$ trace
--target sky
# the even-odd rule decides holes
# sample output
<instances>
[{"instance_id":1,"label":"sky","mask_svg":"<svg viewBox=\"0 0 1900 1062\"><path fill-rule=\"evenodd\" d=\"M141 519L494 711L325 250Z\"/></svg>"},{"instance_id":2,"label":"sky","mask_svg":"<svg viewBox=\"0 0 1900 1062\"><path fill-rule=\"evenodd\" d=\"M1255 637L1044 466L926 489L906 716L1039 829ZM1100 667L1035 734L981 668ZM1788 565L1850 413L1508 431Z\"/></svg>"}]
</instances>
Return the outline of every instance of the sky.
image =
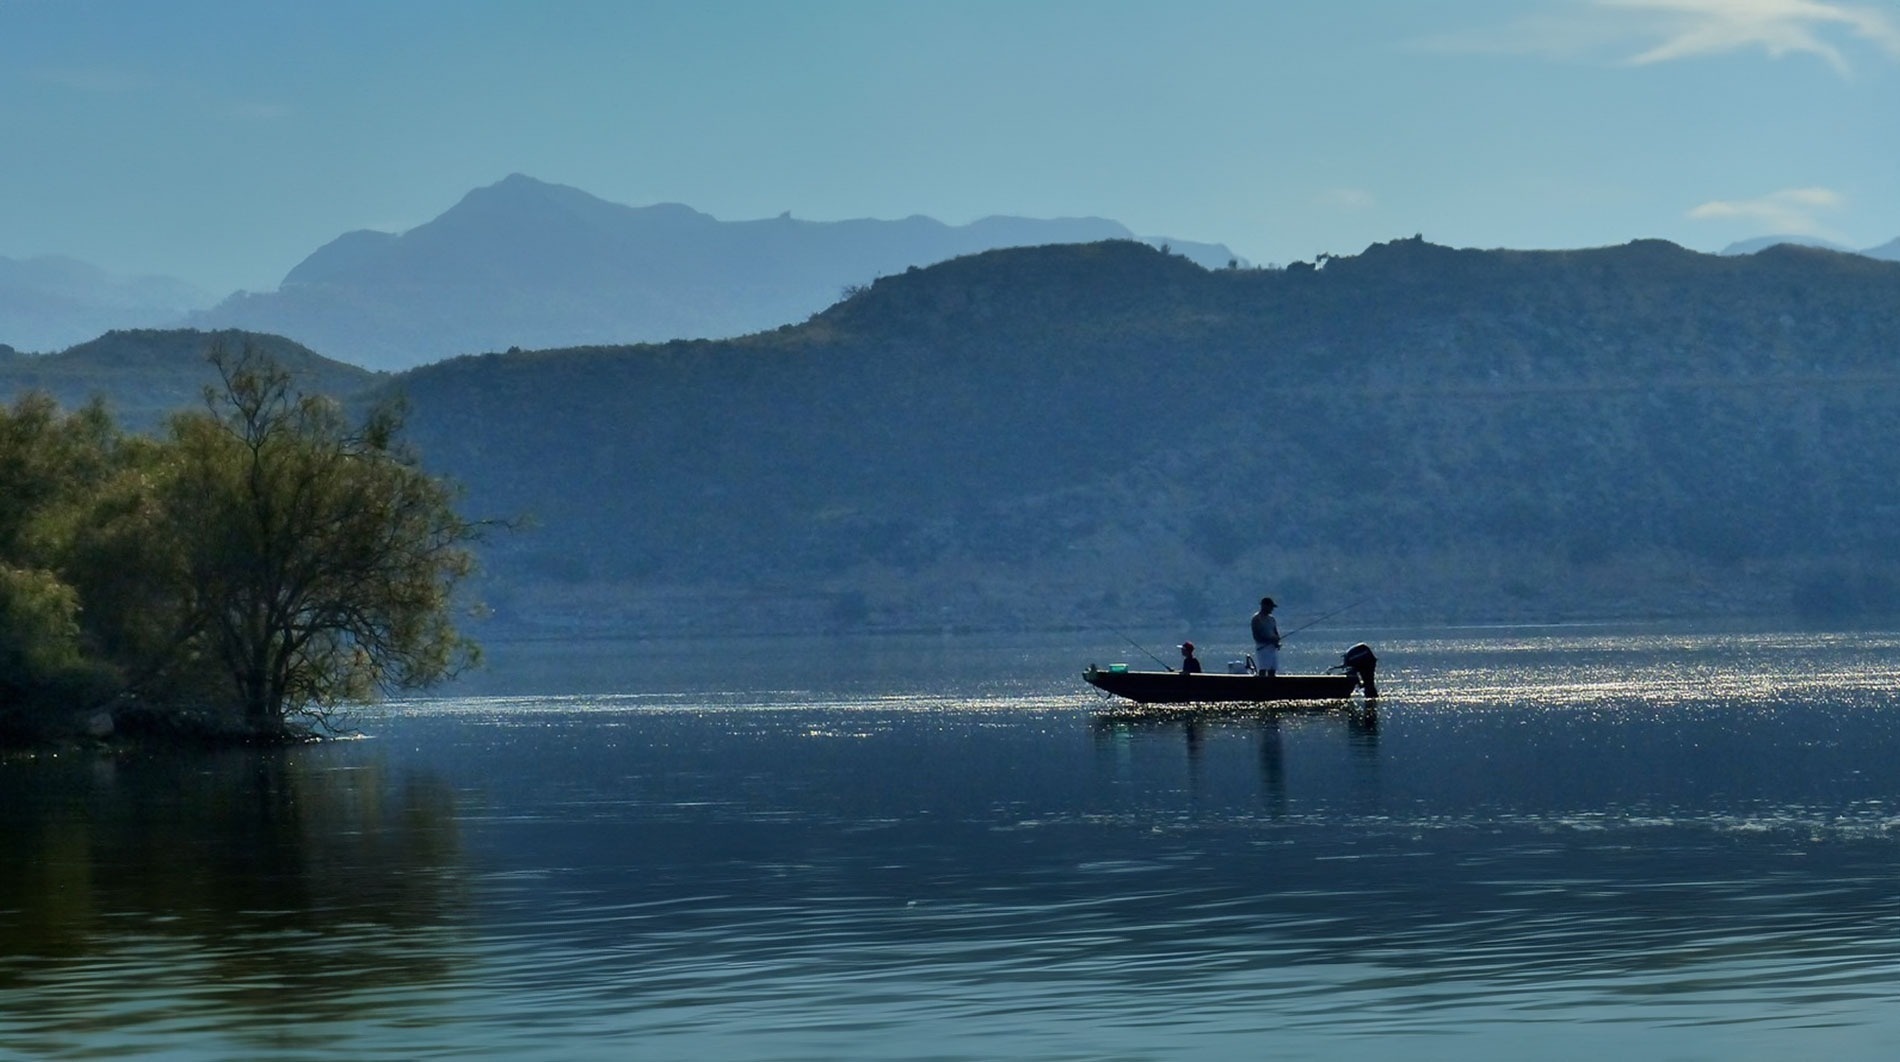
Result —
<instances>
[{"instance_id":1,"label":"sky","mask_svg":"<svg viewBox=\"0 0 1900 1062\"><path fill-rule=\"evenodd\" d=\"M217 293L270 290L308 253L350 229L407 230L447 210L467 192L518 172L633 206L678 201L722 220L933 217L957 225L990 215L1111 217L1142 235L1221 243L1255 264L1283 264L1413 235L1456 247L1573 248L1660 237L1704 252L1768 234L1808 235L1863 249L1900 237L1900 0L770 0L491 2L487 0L0 0L0 256L70 255L118 273L173 275Z\"/></svg>"}]
</instances>

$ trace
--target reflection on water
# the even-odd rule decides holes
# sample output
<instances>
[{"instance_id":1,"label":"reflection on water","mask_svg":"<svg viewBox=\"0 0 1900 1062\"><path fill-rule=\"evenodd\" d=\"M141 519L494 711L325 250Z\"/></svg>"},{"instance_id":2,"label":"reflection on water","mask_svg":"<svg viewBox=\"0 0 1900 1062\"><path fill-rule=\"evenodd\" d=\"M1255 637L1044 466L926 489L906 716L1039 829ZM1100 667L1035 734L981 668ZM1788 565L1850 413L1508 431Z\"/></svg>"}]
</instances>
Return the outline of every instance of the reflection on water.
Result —
<instances>
[{"instance_id":1,"label":"reflection on water","mask_svg":"<svg viewBox=\"0 0 1900 1062\"><path fill-rule=\"evenodd\" d=\"M973 646L968 681L957 681L953 646L926 660L855 646L867 673L826 685L821 661L740 681L705 663L665 672L678 650L628 649L617 665L651 677L640 692L465 697L397 705L360 721L375 739L269 757L0 765L0 839L27 855L0 874L0 1045L53 1056L128 1053L253 1057L868 1058L1602 1057L1889 1057L1900 1036L1890 1005L1900 983L1900 642L1888 636L1613 636L1558 633L1380 640L1384 699L1377 710L1128 711L1082 688L1073 647Z\"/></svg>"},{"instance_id":2,"label":"reflection on water","mask_svg":"<svg viewBox=\"0 0 1900 1062\"><path fill-rule=\"evenodd\" d=\"M1137 734L1144 743L1165 746L1171 735L1177 735L1184 750L1189 789L1198 795L1202 789L1203 758L1209 741L1245 740L1257 746L1261 788L1266 807L1275 819L1288 815L1287 774L1283 721L1306 720L1342 733L1355 764L1370 765L1356 769L1376 781L1380 716L1375 706L1361 701L1338 701L1312 706L1238 707L1116 706L1094 712L1091 726L1098 749L1127 749Z\"/></svg>"},{"instance_id":3,"label":"reflection on water","mask_svg":"<svg viewBox=\"0 0 1900 1062\"><path fill-rule=\"evenodd\" d=\"M328 1022L396 1006L402 993L451 974L451 938L466 901L452 790L439 779L356 758L337 748L113 759L86 755L12 759L0 764L0 840L10 864L0 880L0 1019L7 1047L52 1050L72 1035L113 1042L120 1030L160 1025L292 1044L298 1024Z\"/></svg>"}]
</instances>

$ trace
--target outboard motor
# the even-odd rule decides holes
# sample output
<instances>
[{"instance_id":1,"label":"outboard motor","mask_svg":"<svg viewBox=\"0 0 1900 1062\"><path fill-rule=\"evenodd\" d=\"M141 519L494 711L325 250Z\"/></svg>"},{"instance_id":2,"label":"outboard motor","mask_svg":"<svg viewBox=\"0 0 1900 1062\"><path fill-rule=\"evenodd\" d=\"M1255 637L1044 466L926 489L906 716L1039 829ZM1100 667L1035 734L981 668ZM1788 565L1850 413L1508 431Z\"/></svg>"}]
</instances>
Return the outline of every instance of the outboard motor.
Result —
<instances>
[{"instance_id":1,"label":"outboard motor","mask_svg":"<svg viewBox=\"0 0 1900 1062\"><path fill-rule=\"evenodd\" d=\"M1379 697L1375 681L1377 658L1370 646L1365 643L1358 643L1346 650L1342 657L1344 669L1349 673L1353 674L1363 688L1365 697L1369 700Z\"/></svg>"}]
</instances>

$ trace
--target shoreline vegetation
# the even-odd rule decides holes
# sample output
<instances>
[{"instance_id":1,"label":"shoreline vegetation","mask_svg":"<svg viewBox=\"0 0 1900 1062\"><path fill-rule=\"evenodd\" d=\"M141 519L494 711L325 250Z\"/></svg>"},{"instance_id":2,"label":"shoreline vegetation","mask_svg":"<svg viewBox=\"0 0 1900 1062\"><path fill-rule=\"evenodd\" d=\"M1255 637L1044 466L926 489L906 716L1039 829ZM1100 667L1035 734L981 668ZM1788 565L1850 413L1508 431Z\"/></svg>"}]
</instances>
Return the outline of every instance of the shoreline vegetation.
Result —
<instances>
[{"instance_id":1,"label":"shoreline vegetation","mask_svg":"<svg viewBox=\"0 0 1900 1062\"><path fill-rule=\"evenodd\" d=\"M402 408L386 402L352 423L334 399L297 392L290 373L249 345L237 352L215 346L209 356L222 384L206 391L203 410L176 413L157 437L127 435L98 402L66 414L45 394L31 393L0 409L0 493L12 501L0 514L0 746L36 746L78 741L217 745L298 743L331 729L334 710L384 692L427 687L477 662L480 650L455 627L456 589L475 568L470 546L486 528L457 514L458 491L424 471L401 439Z\"/></svg>"}]
</instances>

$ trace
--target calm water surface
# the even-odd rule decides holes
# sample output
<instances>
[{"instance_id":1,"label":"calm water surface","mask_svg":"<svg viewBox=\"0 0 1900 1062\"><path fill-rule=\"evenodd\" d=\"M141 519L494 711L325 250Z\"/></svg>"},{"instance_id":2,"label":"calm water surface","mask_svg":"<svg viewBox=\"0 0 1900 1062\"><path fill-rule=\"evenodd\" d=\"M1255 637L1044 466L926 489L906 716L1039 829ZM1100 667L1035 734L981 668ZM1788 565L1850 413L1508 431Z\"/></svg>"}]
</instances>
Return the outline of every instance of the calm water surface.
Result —
<instances>
[{"instance_id":1,"label":"calm water surface","mask_svg":"<svg viewBox=\"0 0 1900 1062\"><path fill-rule=\"evenodd\" d=\"M1360 1058L1895 1058L1900 1046L1900 635L1671 635L1573 631L1384 634L1379 711L1131 715L1080 684L1083 663L1146 660L1125 642L1005 646L971 639L783 644L743 662L673 646L496 647L497 671L447 697L389 705L355 718L366 738L278 754L0 760L0 1058L1095 1059ZM1323 668L1328 647L1314 647L1289 667Z\"/></svg>"}]
</instances>

